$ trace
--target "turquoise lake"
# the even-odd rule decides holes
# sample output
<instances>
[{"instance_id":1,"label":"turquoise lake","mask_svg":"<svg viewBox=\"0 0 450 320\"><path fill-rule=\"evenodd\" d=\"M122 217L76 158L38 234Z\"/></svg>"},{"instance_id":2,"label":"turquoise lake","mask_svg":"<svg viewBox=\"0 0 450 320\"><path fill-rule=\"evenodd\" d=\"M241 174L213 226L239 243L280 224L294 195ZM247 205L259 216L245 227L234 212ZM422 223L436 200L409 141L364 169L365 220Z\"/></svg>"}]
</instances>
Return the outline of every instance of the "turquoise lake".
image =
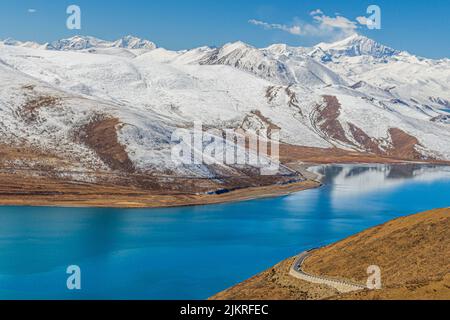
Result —
<instances>
[{"instance_id":1,"label":"turquoise lake","mask_svg":"<svg viewBox=\"0 0 450 320\"><path fill-rule=\"evenodd\" d=\"M123 209L0 207L0 299L204 299L306 249L325 245L397 217L434 208L450 206L450 168L441 166L399 165L334 165L315 167L311 169L323 175L323 187L283 197L217 205L164 209ZM68 265L80 265L82 290L70 292L66 286Z\"/></svg>"}]
</instances>

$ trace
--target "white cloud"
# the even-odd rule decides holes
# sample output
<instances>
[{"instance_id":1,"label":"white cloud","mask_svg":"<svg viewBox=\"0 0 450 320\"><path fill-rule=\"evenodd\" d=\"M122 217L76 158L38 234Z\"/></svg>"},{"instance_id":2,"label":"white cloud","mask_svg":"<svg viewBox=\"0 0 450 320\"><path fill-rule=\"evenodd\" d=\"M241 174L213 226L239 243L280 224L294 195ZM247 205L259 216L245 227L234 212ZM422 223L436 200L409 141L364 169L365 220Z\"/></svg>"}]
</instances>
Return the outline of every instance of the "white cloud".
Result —
<instances>
[{"instance_id":1,"label":"white cloud","mask_svg":"<svg viewBox=\"0 0 450 320\"><path fill-rule=\"evenodd\" d=\"M367 19L367 18L363 16L360 16L355 19L357 20L359 24L364 25L368 25L369 21L369 19Z\"/></svg>"},{"instance_id":2,"label":"white cloud","mask_svg":"<svg viewBox=\"0 0 450 320\"><path fill-rule=\"evenodd\" d=\"M314 16L312 15L323 14L322 10L318 9L312 11L311 10L310 15Z\"/></svg>"},{"instance_id":3,"label":"white cloud","mask_svg":"<svg viewBox=\"0 0 450 320\"><path fill-rule=\"evenodd\" d=\"M357 29L357 27L356 23L342 16L330 17L331 16L321 15L316 15L312 18L317 22L318 22L318 27L321 28L326 28L337 29L346 32L353 32L353 30Z\"/></svg>"},{"instance_id":4,"label":"white cloud","mask_svg":"<svg viewBox=\"0 0 450 320\"><path fill-rule=\"evenodd\" d=\"M37 11L37 10L33 8L29 8L27 11L29 12L27 13L36 13Z\"/></svg>"},{"instance_id":5,"label":"white cloud","mask_svg":"<svg viewBox=\"0 0 450 320\"><path fill-rule=\"evenodd\" d=\"M297 19L295 22L289 25L284 24L272 23L252 19L248 22L254 25L260 26L267 30L274 29L284 31L294 35L301 36L320 37L324 38L337 39L345 37L355 33L358 28L358 23L362 25L367 21L362 19L365 17L357 17L355 22L341 15L336 14L334 17L325 15L319 8L310 12L310 16L312 17L312 22L308 23Z\"/></svg>"},{"instance_id":6,"label":"white cloud","mask_svg":"<svg viewBox=\"0 0 450 320\"><path fill-rule=\"evenodd\" d=\"M253 19L252 19L248 22L254 25L261 26L265 29L276 29L284 31L290 33L294 35L301 35L302 33L300 26L296 25L291 26L283 25L284 24L269 23Z\"/></svg>"}]
</instances>

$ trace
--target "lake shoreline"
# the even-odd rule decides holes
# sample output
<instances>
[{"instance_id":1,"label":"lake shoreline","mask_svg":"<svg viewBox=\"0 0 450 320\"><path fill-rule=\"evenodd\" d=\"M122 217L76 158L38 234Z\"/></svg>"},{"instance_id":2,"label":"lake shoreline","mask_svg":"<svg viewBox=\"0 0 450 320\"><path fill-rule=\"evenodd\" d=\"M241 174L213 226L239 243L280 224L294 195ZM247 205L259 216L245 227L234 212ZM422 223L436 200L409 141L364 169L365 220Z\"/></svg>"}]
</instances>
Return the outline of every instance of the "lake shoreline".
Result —
<instances>
[{"instance_id":1,"label":"lake shoreline","mask_svg":"<svg viewBox=\"0 0 450 320\"><path fill-rule=\"evenodd\" d=\"M319 165L334 165L357 164L362 165L385 164L394 164L403 165L412 164L425 165L448 166L447 162L421 161L396 161L375 162L362 160L358 162L352 161L342 163L338 161L334 163L304 162L297 161L284 164L298 173L298 177L303 177L305 180L281 184L275 184L264 186L237 188L229 190L215 190L210 193L194 194L157 194L146 191L111 187L105 188L99 186L97 190L86 192L77 188L71 192L56 194L34 194L30 193L6 194L0 194L0 207L22 206L27 207L95 208L142 209L183 207L230 203L283 196L310 189L321 187L320 176L308 170L311 167Z\"/></svg>"},{"instance_id":2,"label":"lake shoreline","mask_svg":"<svg viewBox=\"0 0 450 320\"><path fill-rule=\"evenodd\" d=\"M65 279L61 279L67 265L79 265L88 277L89 286L79 293L81 300L96 297L106 299L205 299L258 273L289 257L311 248L324 246L390 220L413 212L448 206L448 191L450 187L450 167L378 165L327 165L313 167L309 170L324 176L322 187L284 197L202 206L156 209L62 208L54 207L3 207L1 211L3 248L1 252L2 272L9 279L1 285L4 299L69 299L74 296L64 288ZM296 298L315 298L301 289ZM344 278L352 279L351 274L338 274ZM317 275L335 276L321 271ZM107 281L102 270L108 270ZM317 294L326 294L325 288ZM305 271L315 273L306 266ZM404 245L411 243L405 239ZM184 284L180 290L180 280ZM31 275L24 278L23 273ZM441 237L441 233L433 233Z\"/></svg>"},{"instance_id":3,"label":"lake shoreline","mask_svg":"<svg viewBox=\"0 0 450 320\"><path fill-rule=\"evenodd\" d=\"M101 195L90 194L88 195L77 195L76 199L72 198L71 195L53 196L37 196L25 198L21 197L0 198L0 207L14 206L35 207L88 208L111 208L126 209L167 208L197 206L238 202L284 196L294 193L322 186L321 182L310 180L306 180L282 185L274 185L259 187L252 187L233 190L222 194L174 195L160 195L150 194L115 196L115 195L108 198Z\"/></svg>"}]
</instances>

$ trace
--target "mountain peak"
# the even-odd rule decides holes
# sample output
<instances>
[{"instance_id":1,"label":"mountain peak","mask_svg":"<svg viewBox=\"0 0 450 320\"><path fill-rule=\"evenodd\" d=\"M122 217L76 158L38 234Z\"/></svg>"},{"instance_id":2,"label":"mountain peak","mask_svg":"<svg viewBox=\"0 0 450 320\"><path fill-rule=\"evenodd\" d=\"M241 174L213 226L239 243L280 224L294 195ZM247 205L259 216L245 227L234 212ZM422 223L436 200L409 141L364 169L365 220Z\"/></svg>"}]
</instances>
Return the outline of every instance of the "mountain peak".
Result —
<instances>
[{"instance_id":1,"label":"mountain peak","mask_svg":"<svg viewBox=\"0 0 450 320\"><path fill-rule=\"evenodd\" d=\"M239 40L234 42L227 43L221 48L228 50L248 49L255 49L252 46L244 42Z\"/></svg>"},{"instance_id":2,"label":"mountain peak","mask_svg":"<svg viewBox=\"0 0 450 320\"><path fill-rule=\"evenodd\" d=\"M347 37L340 41L345 41L366 40L370 38L366 38L368 37L362 35L355 32L353 33Z\"/></svg>"},{"instance_id":3,"label":"mountain peak","mask_svg":"<svg viewBox=\"0 0 450 320\"><path fill-rule=\"evenodd\" d=\"M0 41L3 45L11 46L15 46L29 48L45 48L45 47L47 44L42 45L38 43L30 41L26 41L24 42L11 38L7 38L5 39Z\"/></svg>"},{"instance_id":4,"label":"mountain peak","mask_svg":"<svg viewBox=\"0 0 450 320\"><path fill-rule=\"evenodd\" d=\"M151 50L156 49L156 45L153 42L143 39L131 35L127 35L118 40L113 43L113 46L116 47L131 49L147 49Z\"/></svg>"},{"instance_id":5,"label":"mountain peak","mask_svg":"<svg viewBox=\"0 0 450 320\"><path fill-rule=\"evenodd\" d=\"M369 38L359 34L355 33L342 40L332 43L321 43L315 46L315 49L319 48L329 55L336 58L338 57L345 56L353 57L356 56L371 56L375 58L384 58L393 56L398 54L401 52L396 50L389 47L383 45Z\"/></svg>"},{"instance_id":6,"label":"mountain peak","mask_svg":"<svg viewBox=\"0 0 450 320\"><path fill-rule=\"evenodd\" d=\"M58 40L51 43L50 49L57 50L65 51L70 50L82 50L91 48L96 47L102 47L107 46L108 42L94 37L90 36L75 35L75 36L68 38Z\"/></svg>"},{"instance_id":7,"label":"mountain peak","mask_svg":"<svg viewBox=\"0 0 450 320\"><path fill-rule=\"evenodd\" d=\"M289 48L287 44L281 43L277 43L271 45L264 49L267 51L278 54L283 54L287 52Z\"/></svg>"},{"instance_id":8,"label":"mountain peak","mask_svg":"<svg viewBox=\"0 0 450 320\"><path fill-rule=\"evenodd\" d=\"M104 40L89 36L76 35L72 37L55 41L51 43L50 49L63 51L74 50L83 50L93 48L114 48L137 49L147 49L152 50L156 48L156 46L153 42L143 39L138 38L130 35L125 36L113 42Z\"/></svg>"}]
</instances>

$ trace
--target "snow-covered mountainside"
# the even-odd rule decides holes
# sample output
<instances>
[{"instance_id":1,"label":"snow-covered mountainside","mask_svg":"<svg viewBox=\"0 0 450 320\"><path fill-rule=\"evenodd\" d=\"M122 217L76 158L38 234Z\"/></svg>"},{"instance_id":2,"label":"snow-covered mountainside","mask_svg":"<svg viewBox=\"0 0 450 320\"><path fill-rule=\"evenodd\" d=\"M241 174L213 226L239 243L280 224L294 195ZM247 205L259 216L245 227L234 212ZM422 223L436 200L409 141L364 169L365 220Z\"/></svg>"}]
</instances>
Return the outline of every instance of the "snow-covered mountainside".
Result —
<instances>
[{"instance_id":1,"label":"snow-covered mountainside","mask_svg":"<svg viewBox=\"0 0 450 320\"><path fill-rule=\"evenodd\" d=\"M450 60L433 60L418 57L389 48L364 37L356 35L334 44L320 44L312 48L295 48L280 44L258 49L241 42L227 44L219 48L205 47L182 51L171 51L157 47L152 42L128 36L111 42L89 37L75 37L43 45L11 40L0 41L0 145L25 147L36 152L54 155L53 163L38 164L74 170L109 170L127 172L148 172L213 177L219 173L225 175L242 175L244 169L231 166L222 167L203 165L179 167L171 161L171 134L177 128L191 127L194 121L202 121L207 128L242 129L251 132L272 127L281 128L281 142L286 145L340 149L411 160L428 159L450 160Z\"/></svg>"},{"instance_id":2,"label":"snow-covered mountainside","mask_svg":"<svg viewBox=\"0 0 450 320\"><path fill-rule=\"evenodd\" d=\"M376 42L373 40L366 37L355 34L343 40L333 43L321 43L315 46L314 50L309 54L314 55L320 50L326 54L321 60L327 62L338 57L346 57L369 56L382 59L391 57L400 54L400 52Z\"/></svg>"},{"instance_id":3,"label":"snow-covered mountainside","mask_svg":"<svg viewBox=\"0 0 450 320\"><path fill-rule=\"evenodd\" d=\"M156 45L152 42L147 40L143 40L132 36L126 36L122 38L112 42L107 41L87 36L76 36L74 37L53 42L48 45L47 49L67 51L68 50L83 50L93 48L115 48L138 49L144 49L151 50L156 48Z\"/></svg>"},{"instance_id":4,"label":"snow-covered mountainside","mask_svg":"<svg viewBox=\"0 0 450 320\"><path fill-rule=\"evenodd\" d=\"M42 49L63 51L76 50L84 50L93 48L97 49L114 48L137 49L143 49L152 50L156 48L156 46L153 42L128 35L115 41L107 41L89 36L75 36L70 38L58 40L51 43L40 44L38 43L29 41L25 42L18 41L10 38L1 42L5 45Z\"/></svg>"}]
</instances>

